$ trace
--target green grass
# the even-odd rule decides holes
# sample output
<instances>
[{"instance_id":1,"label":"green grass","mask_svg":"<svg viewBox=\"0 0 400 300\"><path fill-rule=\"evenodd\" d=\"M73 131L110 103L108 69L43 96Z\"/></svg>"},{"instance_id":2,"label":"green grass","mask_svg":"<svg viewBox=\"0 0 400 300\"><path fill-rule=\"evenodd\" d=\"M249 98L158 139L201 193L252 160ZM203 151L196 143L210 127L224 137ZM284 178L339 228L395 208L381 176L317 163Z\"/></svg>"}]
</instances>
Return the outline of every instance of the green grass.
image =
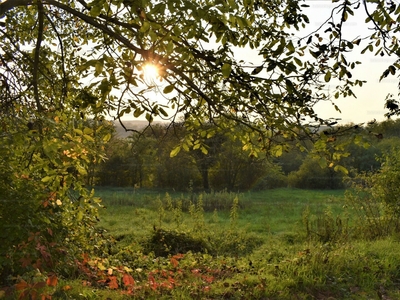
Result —
<instances>
[{"instance_id":1,"label":"green grass","mask_svg":"<svg viewBox=\"0 0 400 300\"><path fill-rule=\"evenodd\" d=\"M291 189L278 189L272 190L239 194L239 203L241 207L239 214L239 227L247 227L249 231L261 234L277 234L295 230L301 222L303 212L308 206L312 214L322 214L329 206L336 213L341 213L343 209L343 199L344 191L315 191ZM165 198L165 192L159 192L149 191L139 192L132 189L112 189L110 190L98 190L97 195L101 197L106 208L101 215L101 226L108 229L112 233L118 235L130 233L136 235L140 235L139 231L148 231L160 224L157 215L157 197L161 199ZM218 211L218 225L223 226L229 222L229 210ZM206 212L205 217L207 222L212 223L213 212ZM178 199L188 195L176 194L171 194L172 198ZM187 214L184 224L191 225L191 219Z\"/></svg>"},{"instance_id":2,"label":"green grass","mask_svg":"<svg viewBox=\"0 0 400 300\"><path fill-rule=\"evenodd\" d=\"M345 208L344 191L312 191L289 189L282 189L234 194L223 192L212 195L202 195L202 201L209 205L206 212L199 205L190 207L190 200L198 201L199 195L175 193L167 194L161 191L142 191L131 189L99 189L96 194L103 198L106 209L102 210L99 225L115 243L107 256L88 264L97 273L100 265L105 267L103 273L112 268L117 276L122 276L127 268L137 283L129 296L121 278L119 282L123 290L110 290L107 285L91 287L83 286L80 280L61 281L54 295L62 299L267 299L400 299L400 262L398 238L390 237L368 242L351 235L352 225L356 220L351 211ZM201 249L202 253L190 252L175 257L174 247L193 246L199 241L207 246L207 250ZM232 202L236 195L240 201L238 210L223 206L227 201ZM148 250L167 249L168 257L158 257ZM210 204L214 200L225 209L213 211ZM168 240L163 240L163 236L168 236ZM64 286L72 287L65 291Z\"/></svg>"}]
</instances>

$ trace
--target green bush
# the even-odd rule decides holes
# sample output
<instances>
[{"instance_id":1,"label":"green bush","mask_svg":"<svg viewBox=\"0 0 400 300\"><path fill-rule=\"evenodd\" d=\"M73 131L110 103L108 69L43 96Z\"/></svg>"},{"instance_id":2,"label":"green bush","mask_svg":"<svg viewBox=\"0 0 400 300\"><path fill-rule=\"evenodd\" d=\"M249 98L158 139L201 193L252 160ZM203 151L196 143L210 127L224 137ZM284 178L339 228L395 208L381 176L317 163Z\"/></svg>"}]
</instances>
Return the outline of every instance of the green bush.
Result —
<instances>
[{"instance_id":1,"label":"green bush","mask_svg":"<svg viewBox=\"0 0 400 300\"><path fill-rule=\"evenodd\" d=\"M0 240L0 284L12 284L14 279L38 271L44 274L51 273L66 275L75 275L76 261L80 259L83 253L95 253L102 245L102 237L96 232L97 210L100 200L94 197L93 193L84 187L90 165L93 160L100 159L101 154L96 147L104 141L97 141L92 137L94 130L86 122L64 122L66 112L53 114L55 115L37 116L38 129L27 130L26 124L14 121L7 127L2 127L0 149ZM98 131L98 137L102 138Z\"/></svg>"},{"instance_id":2,"label":"green bush","mask_svg":"<svg viewBox=\"0 0 400 300\"><path fill-rule=\"evenodd\" d=\"M271 164L266 172L266 175L264 176L254 185L253 190L257 190L255 191L262 190L271 189L285 187L287 186L287 178L282 171L282 169L280 166L274 165Z\"/></svg>"},{"instance_id":3,"label":"green bush","mask_svg":"<svg viewBox=\"0 0 400 300\"><path fill-rule=\"evenodd\" d=\"M188 233L173 230L155 229L147 242L144 246L144 253L152 253L156 256L166 257L171 255L182 254L186 253L190 251L194 253L206 253L210 251L209 247L206 242L198 238L195 238Z\"/></svg>"},{"instance_id":4,"label":"green bush","mask_svg":"<svg viewBox=\"0 0 400 300\"><path fill-rule=\"evenodd\" d=\"M294 172L289 173L288 178L288 182L289 186L296 188L309 189L339 189L344 187L342 174L333 170L333 168L321 168L316 158L307 157L304 161L299 170Z\"/></svg>"},{"instance_id":5,"label":"green bush","mask_svg":"<svg viewBox=\"0 0 400 300\"><path fill-rule=\"evenodd\" d=\"M364 173L358 174L355 178L351 180L352 188L346 192L346 200L349 206L354 210L358 217L356 228L359 237L373 239L399 233L400 227L400 160L398 156L400 153L400 149L396 148L391 148L380 160L382 164L380 170L376 172Z\"/></svg>"},{"instance_id":6,"label":"green bush","mask_svg":"<svg viewBox=\"0 0 400 300\"><path fill-rule=\"evenodd\" d=\"M348 217L339 215L335 215L330 208L326 209L322 214L311 214L308 206L303 212L303 224L306 230L306 236L308 240L312 240L324 243L330 243L347 240L349 236L349 222Z\"/></svg>"}]
</instances>

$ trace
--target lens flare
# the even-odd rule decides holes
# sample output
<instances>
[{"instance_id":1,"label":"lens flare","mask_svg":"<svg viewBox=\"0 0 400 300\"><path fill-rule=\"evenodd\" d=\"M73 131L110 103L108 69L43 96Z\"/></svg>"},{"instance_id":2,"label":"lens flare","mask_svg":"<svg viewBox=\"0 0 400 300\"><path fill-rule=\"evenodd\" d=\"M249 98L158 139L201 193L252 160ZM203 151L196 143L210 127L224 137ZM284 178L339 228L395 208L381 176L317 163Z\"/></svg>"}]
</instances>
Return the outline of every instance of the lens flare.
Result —
<instances>
[{"instance_id":1,"label":"lens flare","mask_svg":"<svg viewBox=\"0 0 400 300\"><path fill-rule=\"evenodd\" d=\"M157 79L159 76L158 67L153 64L145 64L143 67L143 71L145 82L154 86Z\"/></svg>"}]
</instances>

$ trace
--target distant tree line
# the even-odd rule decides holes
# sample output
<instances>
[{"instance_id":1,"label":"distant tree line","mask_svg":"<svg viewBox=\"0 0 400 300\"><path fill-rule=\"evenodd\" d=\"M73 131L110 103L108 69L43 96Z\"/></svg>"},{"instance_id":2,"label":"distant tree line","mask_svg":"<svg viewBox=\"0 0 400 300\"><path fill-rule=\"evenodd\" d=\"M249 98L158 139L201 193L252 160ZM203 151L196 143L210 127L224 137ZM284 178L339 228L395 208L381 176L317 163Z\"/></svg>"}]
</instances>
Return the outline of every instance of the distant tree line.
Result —
<instances>
[{"instance_id":1,"label":"distant tree line","mask_svg":"<svg viewBox=\"0 0 400 300\"><path fill-rule=\"evenodd\" d=\"M339 136L335 135L336 127L329 127L323 135L332 141L332 151L338 151L339 146L344 154L339 163L349 172L346 174L336 170L325 163L315 150L314 143L308 141L304 141L302 150L295 144L288 148L278 157L273 157L265 153L257 157L253 156L247 151L243 150L241 142L231 137L220 134L206 140L207 152L200 149L188 151L180 151L176 156L171 157L171 152L184 135L185 128L179 124L171 128L161 124L154 125L143 133L133 133L127 138L119 138L114 134L106 148L107 159L96 168L92 180L98 186L139 187L182 190L190 188L198 190L221 190L240 191L254 189L268 189L288 186L297 188L316 189L337 189L345 187L344 178L348 176L353 176L361 172L377 171L380 167L380 162L378 158L393 147L400 144L400 120L389 120L382 122L371 122L363 126L351 124L345 125L350 133ZM358 142L345 142L355 137ZM241 130L239 125L236 130Z\"/></svg>"}]
</instances>

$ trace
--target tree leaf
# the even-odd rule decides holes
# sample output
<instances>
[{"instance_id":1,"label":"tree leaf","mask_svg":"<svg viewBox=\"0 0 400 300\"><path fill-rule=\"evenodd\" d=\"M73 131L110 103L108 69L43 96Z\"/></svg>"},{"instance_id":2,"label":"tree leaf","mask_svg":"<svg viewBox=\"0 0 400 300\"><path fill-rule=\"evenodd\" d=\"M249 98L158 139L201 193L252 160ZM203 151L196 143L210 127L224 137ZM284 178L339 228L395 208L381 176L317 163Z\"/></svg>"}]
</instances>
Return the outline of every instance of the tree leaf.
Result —
<instances>
[{"instance_id":1,"label":"tree leaf","mask_svg":"<svg viewBox=\"0 0 400 300\"><path fill-rule=\"evenodd\" d=\"M170 157L175 157L181 150L181 146L178 146L174 148L170 153Z\"/></svg>"},{"instance_id":2,"label":"tree leaf","mask_svg":"<svg viewBox=\"0 0 400 300\"><path fill-rule=\"evenodd\" d=\"M221 71L224 77L227 78L230 76L232 69L232 68L231 64L228 63L224 63L222 67L221 66Z\"/></svg>"},{"instance_id":3,"label":"tree leaf","mask_svg":"<svg viewBox=\"0 0 400 300\"><path fill-rule=\"evenodd\" d=\"M44 177L40 180L44 183L46 183L54 179L54 176L46 176Z\"/></svg>"},{"instance_id":4,"label":"tree leaf","mask_svg":"<svg viewBox=\"0 0 400 300\"><path fill-rule=\"evenodd\" d=\"M340 165L336 165L334 168L334 169L336 172L340 172L346 175L348 174L348 172L347 168L344 168L346 167Z\"/></svg>"},{"instance_id":5,"label":"tree leaf","mask_svg":"<svg viewBox=\"0 0 400 300\"><path fill-rule=\"evenodd\" d=\"M331 72L328 70L325 75L324 78L325 82L329 82L331 78Z\"/></svg>"},{"instance_id":6,"label":"tree leaf","mask_svg":"<svg viewBox=\"0 0 400 300\"><path fill-rule=\"evenodd\" d=\"M254 69L253 70L251 73L252 75L256 75L260 73L263 69L263 65L259 66Z\"/></svg>"},{"instance_id":7,"label":"tree leaf","mask_svg":"<svg viewBox=\"0 0 400 300\"><path fill-rule=\"evenodd\" d=\"M133 114L135 118L137 118L145 112L139 108L137 108L134 112L134 114Z\"/></svg>"},{"instance_id":8,"label":"tree leaf","mask_svg":"<svg viewBox=\"0 0 400 300\"><path fill-rule=\"evenodd\" d=\"M163 93L166 94L171 93L174 89L174 85L170 85L166 86L163 90Z\"/></svg>"}]
</instances>

